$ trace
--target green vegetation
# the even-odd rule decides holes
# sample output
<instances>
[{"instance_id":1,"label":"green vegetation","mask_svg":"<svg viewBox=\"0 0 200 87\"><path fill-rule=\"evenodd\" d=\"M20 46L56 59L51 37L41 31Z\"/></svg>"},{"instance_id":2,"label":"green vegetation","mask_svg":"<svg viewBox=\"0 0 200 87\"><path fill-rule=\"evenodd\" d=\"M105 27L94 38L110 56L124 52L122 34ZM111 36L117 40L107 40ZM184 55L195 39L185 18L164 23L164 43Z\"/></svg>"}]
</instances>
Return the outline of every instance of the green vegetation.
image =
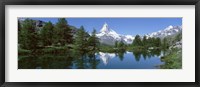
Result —
<instances>
[{"instance_id":1,"label":"green vegetation","mask_svg":"<svg viewBox=\"0 0 200 87\"><path fill-rule=\"evenodd\" d=\"M177 45L176 43L181 41L182 39L182 32L181 32L177 34L172 36L166 37L163 39L163 46L165 49L164 53L162 54L165 54L161 57L161 61L165 62L165 64L160 66L160 68L167 69L181 69L182 67L182 47L179 48L175 47L173 47ZM178 45L182 46L181 44Z\"/></svg>"},{"instance_id":2,"label":"green vegetation","mask_svg":"<svg viewBox=\"0 0 200 87\"><path fill-rule=\"evenodd\" d=\"M18 33L19 35L18 40L19 38L19 44L20 48L28 50L35 51L36 47L37 49L38 41L38 36L39 36L37 32L36 31L36 26L34 25L34 21L29 19L26 19L22 25L23 26L20 26L21 28ZM20 25L22 24L18 24Z\"/></svg>"},{"instance_id":3,"label":"green vegetation","mask_svg":"<svg viewBox=\"0 0 200 87\"><path fill-rule=\"evenodd\" d=\"M70 27L68 24L66 19L64 18L59 18L57 23L54 25L50 22L45 23L41 30L38 30L35 21L30 19L26 19L22 22L19 22L18 20L18 25L19 31L18 29L19 37L19 55L28 53L35 54L55 53L62 53L68 51L66 50L74 49L78 51L86 52L89 51L97 51L98 49L99 44L98 40L95 35L96 35L96 30L93 31L91 36L86 32L85 31L83 26L80 27L80 29L74 29L74 27ZM76 31L75 33L72 31Z\"/></svg>"},{"instance_id":4,"label":"green vegetation","mask_svg":"<svg viewBox=\"0 0 200 87\"><path fill-rule=\"evenodd\" d=\"M160 66L161 68L166 69L178 69L182 68L182 53L181 49L176 49L178 48L172 50L168 50L168 54L162 57L161 56L161 61L165 62L165 64Z\"/></svg>"},{"instance_id":5,"label":"green vegetation","mask_svg":"<svg viewBox=\"0 0 200 87\"><path fill-rule=\"evenodd\" d=\"M18 40L19 38L18 47L18 56L19 54L18 60L19 64L18 65L19 68L27 68L29 69L35 67L39 68L43 67L50 68L69 68L67 67L62 67L65 66L72 66L71 61L73 60L76 66L77 64L78 68L88 68L88 65L87 63L86 65L86 61L90 61L92 67L89 67L90 68L97 68L95 67L99 62L100 61L96 59L94 55L99 49L99 41L97 37L96 39L96 30L94 29L91 36L86 32L83 26L79 28L78 28L68 25L67 20L64 18L59 18L57 23L55 25L50 22L45 23L43 27L38 28L38 27L35 20L27 19L26 18L23 22L18 21L18 35L19 33ZM85 56L90 56L88 60ZM35 64L27 64L31 62ZM37 65L43 65L39 67ZM72 57L72 56L76 56L77 57Z\"/></svg>"},{"instance_id":6,"label":"green vegetation","mask_svg":"<svg viewBox=\"0 0 200 87\"><path fill-rule=\"evenodd\" d=\"M136 35L135 39L132 44L132 48L135 50L146 49L146 50L149 49L160 49L161 47L161 39L159 38L153 38L155 37L151 38L152 37L147 38L145 35L142 40L141 37L138 35Z\"/></svg>"},{"instance_id":7,"label":"green vegetation","mask_svg":"<svg viewBox=\"0 0 200 87\"><path fill-rule=\"evenodd\" d=\"M54 32L53 28L54 30L54 28L53 24L51 22L47 22L49 23L46 23L41 31L40 36L42 46L45 46L52 45L54 40L53 36Z\"/></svg>"},{"instance_id":8,"label":"green vegetation","mask_svg":"<svg viewBox=\"0 0 200 87\"><path fill-rule=\"evenodd\" d=\"M181 68L182 64L181 48L177 49L172 47L177 42L182 40L182 35L183 34L179 33L176 35L168 37L162 38L150 38L152 37L147 38L145 35L142 39L142 37L138 35L136 35L134 40L133 40L132 44L126 44L122 41L118 42L119 41L116 41L114 46L105 45L100 43L98 38L96 36L96 32L95 28L91 34L91 36L88 32L87 33L82 25L80 28L77 28L68 24L67 20L64 18L59 18L57 23L53 24L50 22L45 23L43 27L41 29L36 26L36 21L30 19L26 19L22 22L18 21L18 41L19 39L18 45L19 65L23 68L28 68L32 66L24 66L27 62L24 63L20 61L20 59L24 59L28 56L36 61L32 61L33 62L37 62L42 58L46 58L47 56L49 57L47 58L52 58L56 61L63 60L63 61L58 63L62 64L56 67L61 67L61 65L66 64L65 63L64 61L68 60L75 60L75 65L79 66L79 68L96 68L96 66L99 62L100 61L95 58L95 53L101 52L112 53L116 53L119 57L121 61L125 58L123 56L126 51L130 51L134 54L137 61L141 60L140 59L141 54L143 54L144 58L146 58L146 56L154 56L155 53L158 57L160 54L162 49L165 52L161 59L161 60L166 63L164 65L160 65L160 67L166 69L177 68ZM54 62L47 59L38 63L46 63L52 65L50 66L44 65L45 67L49 67L53 66ZM88 66L85 61L87 61L93 66L91 67ZM54 56L49 56L47 54L54 54ZM33 58L40 56L36 60ZM85 57L89 55L89 59ZM37 64L33 65L35 68ZM77 56L74 59L73 56ZM67 64L71 65L71 63L67 63ZM63 58L66 57L67 55L67 58Z\"/></svg>"}]
</instances>

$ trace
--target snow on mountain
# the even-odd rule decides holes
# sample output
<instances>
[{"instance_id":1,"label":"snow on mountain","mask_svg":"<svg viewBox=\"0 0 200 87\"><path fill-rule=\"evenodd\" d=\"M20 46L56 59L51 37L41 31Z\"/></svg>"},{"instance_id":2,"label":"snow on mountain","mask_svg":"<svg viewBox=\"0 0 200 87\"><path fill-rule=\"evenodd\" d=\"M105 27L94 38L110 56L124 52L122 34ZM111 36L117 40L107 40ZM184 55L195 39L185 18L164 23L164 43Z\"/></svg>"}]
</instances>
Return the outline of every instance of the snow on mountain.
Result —
<instances>
[{"instance_id":1,"label":"snow on mountain","mask_svg":"<svg viewBox=\"0 0 200 87\"><path fill-rule=\"evenodd\" d=\"M148 37L146 38L151 37L157 37L161 38L171 35L173 35L181 31L182 31L182 26L173 26L171 25L167 27L163 30L159 30L158 32L154 32L146 35Z\"/></svg>"},{"instance_id":2,"label":"snow on mountain","mask_svg":"<svg viewBox=\"0 0 200 87\"><path fill-rule=\"evenodd\" d=\"M99 37L106 36L110 36L117 40L120 40L121 39L119 34L118 34L113 30L108 27L107 23L105 23L100 31L100 33L96 34L98 38Z\"/></svg>"},{"instance_id":3,"label":"snow on mountain","mask_svg":"<svg viewBox=\"0 0 200 87\"><path fill-rule=\"evenodd\" d=\"M105 23L101 29L99 33L96 34L96 35L100 40L101 43L109 45L114 45L117 40L118 42L122 41L126 44L131 44L133 42L134 38L134 36L128 35L121 35L117 33L113 30L110 28L109 27L107 23ZM144 35L145 36L147 36L147 38L152 37L157 37L161 38L171 35L173 35L181 31L182 31L182 26L173 26L171 25L162 30L159 30L159 31ZM141 38L143 38L142 36Z\"/></svg>"},{"instance_id":4,"label":"snow on mountain","mask_svg":"<svg viewBox=\"0 0 200 87\"><path fill-rule=\"evenodd\" d=\"M96 35L100 40L100 42L108 45L114 45L116 41L122 41L127 44L131 44L134 38L133 36L129 35L121 35L117 33L113 30L110 28L109 27L107 23L105 23L101 29L99 34L98 32Z\"/></svg>"}]
</instances>

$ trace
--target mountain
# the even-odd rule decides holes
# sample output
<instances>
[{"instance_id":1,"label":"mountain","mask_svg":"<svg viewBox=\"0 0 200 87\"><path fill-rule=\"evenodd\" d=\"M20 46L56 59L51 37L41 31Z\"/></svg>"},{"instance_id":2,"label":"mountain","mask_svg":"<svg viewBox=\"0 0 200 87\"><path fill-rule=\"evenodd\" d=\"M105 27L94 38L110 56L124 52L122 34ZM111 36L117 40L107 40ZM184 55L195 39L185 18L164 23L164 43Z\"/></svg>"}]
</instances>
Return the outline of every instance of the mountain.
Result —
<instances>
[{"instance_id":1,"label":"mountain","mask_svg":"<svg viewBox=\"0 0 200 87\"><path fill-rule=\"evenodd\" d=\"M102 43L108 45L114 45L116 41L122 41L127 44L131 44L134 38L133 36L129 35L121 35L115 32L114 30L110 29L107 23L105 23L99 33L96 34L96 36L100 39L100 43Z\"/></svg>"},{"instance_id":2,"label":"mountain","mask_svg":"<svg viewBox=\"0 0 200 87\"><path fill-rule=\"evenodd\" d=\"M115 32L114 30L110 29L107 23L105 23L101 29L99 33L96 34L96 36L100 39L100 43L102 43L108 45L114 45L116 41L122 41L126 44L131 44L134 39L134 36L128 35L121 35ZM147 36L147 38L152 37L156 37L163 38L167 36L171 36L177 34L178 32L182 32L182 26L173 26L171 25L162 30L160 30L156 32L150 33L143 36Z\"/></svg>"},{"instance_id":3,"label":"mountain","mask_svg":"<svg viewBox=\"0 0 200 87\"><path fill-rule=\"evenodd\" d=\"M182 31L182 26L173 26L171 25L167 27L163 30L159 30L159 31L148 34L146 34L147 38L150 37L155 37L164 38L164 37L173 35L177 34L177 33Z\"/></svg>"}]
</instances>

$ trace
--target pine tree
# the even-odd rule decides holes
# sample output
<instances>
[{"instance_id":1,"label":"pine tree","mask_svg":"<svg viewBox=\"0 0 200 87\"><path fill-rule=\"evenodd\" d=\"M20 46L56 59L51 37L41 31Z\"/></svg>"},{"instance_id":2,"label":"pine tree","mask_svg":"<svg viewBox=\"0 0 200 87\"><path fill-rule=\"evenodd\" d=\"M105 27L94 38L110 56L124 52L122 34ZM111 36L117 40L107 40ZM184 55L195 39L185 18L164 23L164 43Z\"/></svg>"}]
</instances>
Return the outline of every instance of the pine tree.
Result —
<instances>
[{"instance_id":1,"label":"pine tree","mask_svg":"<svg viewBox=\"0 0 200 87\"><path fill-rule=\"evenodd\" d=\"M70 29L66 19L64 18L60 18L59 17L58 22L56 25L56 30L55 30L57 33L57 37L55 37L59 40L57 41L62 45L69 44L73 42L73 39L72 30Z\"/></svg>"},{"instance_id":2,"label":"pine tree","mask_svg":"<svg viewBox=\"0 0 200 87\"><path fill-rule=\"evenodd\" d=\"M19 38L19 41L21 46L19 47L22 47L24 49L35 50L38 44L38 35L36 31L36 26L34 21L30 19L25 19L22 25L23 25L20 31L20 34L18 38Z\"/></svg>"},{"instance_id":3,"label":"pine tree","mask_svg":"<svg viewBox=\"0 0 200 87\"><path fill-rule=\"evenodd\" d=\"M115 41L115 48L118 48L118 41Z\"/></svg>"},{"instance_id":4,"label":"pine tree","mask_svg":"<svg viewBox=\"0 0 200 87\"><path fill-rule=\"evenodd\" d=\"M162 48L165 49L169 48L168 47L168 42L166 36L163 40Z\"/></svg>"},{"instance_id":5,"label":"pine tree","mask_svg":"<svg viewBox=\"0 0 200 87\"><path fill-rule=\"evenodd\" d=\"M139 35L136 35L135 39L133 41L132 45L135 46L141 46L142 44L142 43L141 39Z\"/></svg>"},{"instance_id":6,"label":"pine tree","mask_svg":"<svg viewBox=\"0 0 200 87\"><path fill-rule=\"evenodd\" d=\"M157 37L155 40L155 45L156 47L160 47L161 45L161 39Z\"/></svg>"},{"instance_id":7,"label":"pine tree","mask_svg":"<svg viewBox=\"0 0 200 87\"><path fill-rule=\"evenodd\" d=\"M99 41L97 37L96 36L96 30L94 29L91 36L89 37L88 44L90 46L94 49L92 50L97 50L99 45Z\"/></svg>"},{"instance_id":8,"label":"pine tree","mask_svg":"<svg viewBox=\"0 0 200 87\"><path fill-rule=\"evenodd\" d=\"M175 37L176 42L177 41L181 41L182 39L182 32L178 33Z\"/></svg>"},{"instance_id":9,"label":"pine tree","mask_svg":"<svg viewBox=\"0 0 200 87\"><path fill-rule=\"evenodd\" d=\"M41 39L44 46L52 45L53 44L53 40L54 30L53 31L54 27L53 24L51 22L47 22L49 23L46 23L41 31Z\"/></svg>"},{"instance_id":10,"label":"pine tree","mask_svg":"<svg viewBox=\"0 0 200 87\"><path fill-rule=\"evenodd\" d=\"M18 18L18 33L20 31L22 27L20 22Z\"/></svg>"},{"instance_id":11,"label":"pine tree","mask_svg":"<svg viewBox=\"0 0 200 87\"><path fill-rule=\"evenodd\" d=\"M22 38L21 34L22 36L21 32L21 29L22 27L20 22L18 18L18 44L21 44L22 42L21 38Z\"/></svg>"},{"instance_id":12,"label":"pine tree","mask_svg":"<svg viewBox=\"0 0 200 87\"><path fill-rule=\"evenodd\" d=\"M124 48L124 44L125 45L122 40L121 42L120 40L118 47L120 48Z\"/></svg>"},{"instance_id":13,"label":"pine tree","mask_svg":"<svg viewBox=\"0 0 200 87\"><path fill-rule=\"evenodd\" d=\"M147 38L148 37L144 36L142 41L143 45L143 46L147 47L148 41L147 43Z\"/></svg>"},{"instance_id":14,"label":"pine tree","mask_svg":"<svg viewBox=\"0 0 200 87\"><path fill-rule=\"evenodd\" d=\"M77 32L75 38L75 45L76 45L75 49L77 50L84 51L86 48L87 44L87 40L86 33L83 26L81 26L79 30Z\"/></svg>"}]
</instances>

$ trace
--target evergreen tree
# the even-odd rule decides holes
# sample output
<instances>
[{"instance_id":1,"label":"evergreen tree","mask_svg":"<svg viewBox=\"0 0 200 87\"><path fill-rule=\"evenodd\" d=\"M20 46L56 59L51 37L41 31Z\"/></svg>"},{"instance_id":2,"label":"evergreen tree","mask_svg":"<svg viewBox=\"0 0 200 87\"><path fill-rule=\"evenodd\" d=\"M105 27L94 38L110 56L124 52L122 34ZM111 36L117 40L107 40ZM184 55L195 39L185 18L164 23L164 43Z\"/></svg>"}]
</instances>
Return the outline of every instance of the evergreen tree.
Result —
<instances>
[{"instance_id":1,"label":"evergreen tree","mask_svg":"<svg viewBox=\"0 0 200 87\"><path fill-rule=\"evenodd\" d=\"M141 39L139 35L136 35L135 39L133 41L132 45L135 46L141 46L142 44L142 43Z\"/></svg>"},{"instance_id":2,"label":"evergreen tree","mask_svg":"<svg viewBox=\"0 0 200 87\"><path fill-rule=\"evenodd\" d=\"M119 48L124 48L124 47L125 43L124 45L123 41L120 41L118 45Z\"/></svg>"},{"instance_id":3,"label":"evergreen tree","mask_svg":"<svg viewBox=\"0 0 200 87\"><path fill-rule=\"evenodd\" d=\"M24 49L35 50L38 44L38 34L36 32L36 26L34 21L30 19L25 19L25 20L22 25L23 25L20 31L19 40L20 44L20 48L21 47Z\"/></svg>"},{"instance_id":4,"label":"evergreen tree","mask_svg":"<svg viewBox=\"0 0 200 87\"><path fill-rule=\"evenodd\" d=\"M115 48L118 48L118 41L115 41Z\"/></svg>"},{"instance_id":5,"label":"evergreen tree","mask_svg":"<svg viewBox=\"0 0 200 87\"><path fill-rule=\"evenodd\" d=\"M72 30L70 29L66 19L64 18L60 18L59 17L58 22L56 25L56 30L55 30L57 33L56 39L57 38L59 43L62 45L69 44L73 42L73 39Z\"/></svg>"},{"instance_id":6,"label":"evergreen tree","mask_svg":"<svg viewBox=\"0 0 200 87\"><path fill-rule=\"evenodd\" d=\"M146 46L148 47L152 47L153 45L153 38L149 37L147 40L148 45Z\"/></svg>"},{"instance_id":7,"label":"evergreen tree","mask_svg":"<svg viewBox=\"0 0 200 87\"><path fill-rule=\"evenodd\" d=\"M87 45L87 36L83 26L81 26L79 30L77 32L75 38L75 45L76 45L75 49L77 50L84 51L86 49Z\"/></svg>"},{"instance_id":8,"label":"evergreen tree","mask_svg":"<svg viewBox=\"0 0 200 87\"><path fill-rule=\"evenodd\" d=\"M161 39L157 37L155 40L155 42L154 42L156 47L160 47L161 45Z\"/></svg>"},{"instance_id":9,"label":"evergreen tree","mask_svg":"<svg viewBox=\"0 0 200 87\"><path fill-rule=\"evenodd\" d=\"M21 44L22 42L21 43L22 40L21 39L22 37L21 34L22 36L21 31L22 26L18 18L18 43Z\"/></svg>"},{"instance_id":10,"label":"evergreen tree","mask_svg":"<svg viewBox=\"0 0 200 87\"><path fill-rule=\"evenodd\" d=\"M168 42L166 36L163 40L162 48L164 49L168 49L168 45L169 47Z\"/></svg>"},{"instance_id":11,"label":"evergreen tree","mask_svg":"<svg viewBox=\"0 0 200 87\"><path fill-rule=\"evenodd\" d=\"M176 42L177 41L181 41L182 39L182 32L178 33L175 37Z\"/></svg>"},{"instance_id":12,"label":"evergreen tree","mask_svg":"<svg viewBox=\"0 0 200 87\"><path fill-rule=\"evenodd\" d=\"M18 33L20 31L22 27L20 22L18 18Z\"/></svg>"},{"instance_id":13,"label":"evergreen tree","mask_svg":"<svg viewBox=\"0 0 200 87\"><path fill-rule=\"evenodd\" d=\"M99 45L99 41L97 37L96 36L96 30L94 29L91 36L89 37L88 44L90 46L94 49L92 50L97 50Z\"/></svg>"},{"instance_id":14,"label":"evergreen tree","mask_svg":"<svg viewBox=\"0 0 200 87\"><path fill-rule=\"evenodd\" d=\"M146 47L148 43L147 41L147 37L145 36L144 35L142 42L144 47L145 46Z\"/></svg>"},{"instance_id":15,"label":"evergreen tree","mask_svg":"<svg viewBox=\"0 0 200 87\"><path fill-rule=\"evenodd\" d=\"M52 45L53 44L53 40L54 30L53 31L54 27L53 24L51 22L47 22L49 23L46 23L41 31L41 39L44 46Z\"/></svg>"}]
</instances>

